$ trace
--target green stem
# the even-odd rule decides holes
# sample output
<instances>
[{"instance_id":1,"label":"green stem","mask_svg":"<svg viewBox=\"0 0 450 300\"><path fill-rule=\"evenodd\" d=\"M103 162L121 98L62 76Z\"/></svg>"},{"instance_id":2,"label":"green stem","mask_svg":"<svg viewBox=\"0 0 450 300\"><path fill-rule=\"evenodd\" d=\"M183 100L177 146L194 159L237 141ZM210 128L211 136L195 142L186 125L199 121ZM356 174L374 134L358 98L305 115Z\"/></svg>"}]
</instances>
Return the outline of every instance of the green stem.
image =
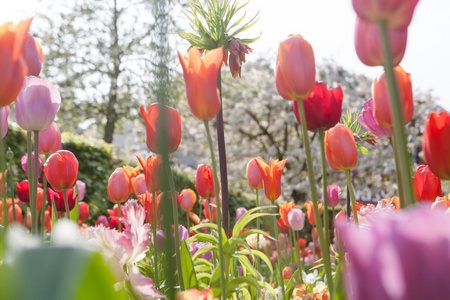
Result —
<instances>
[{"instance_id":1,"label":"green stem","mask_svg":"<svg viewBox=\"0 0 450 300\"><path fill-rule=\"evenodd\" d=\"M281 249L280 247L278 235L279 235L277 222L276 221L276 215L277 213L275 208L275 213L273 216L274 229L274 233L276 241L277 249L278 262L277 263L279 271L280 279L279 277L282 294L282 299L287 300L285 294L284 280L283 277L282 273L281 254Z\"/></svg>"},{"instance_id":2,"label":"green stem","mask_svg":"<svg viewBox=\"0 0 450 300\"><path fill-rule=\"evenodd\" d=\"M34 206L34 188L33 190L34 185L33 181L32 154L32 132L28 131L27 132L27 156L28 154L27 163L28 178L29 190L29 202L31 214L31 227L33 226L35 217L33 208Z\"/></svg>"},{"instance_id":3,"label":"green stem","mask_svg":"<svg viewBox=\"0 0 450 300\"><path fill-rule=\"evenodd\" d=\"M397 181L398 189L400 204L401 208L403 208L406 206L405 203L405 198L404 191L402 183L401 172L398 172L398 170L400 170L398 155L398 151L396 150L397 146L395 142L395 139L392 135L391 140L392 146L394 153L394 158L397 172L396 173L396 177Z\"/></svg>"},{"instance_id":4,"label":"green stem","mask_svg":"<svg viewBox=\"0 0 450 300\"><path fill-rule=\"evenodd\" d=\"M297 237L297 233L298 232L294 231L294 235L295 251L295 258L298 264L298 269L297 267L299 278L300 282L301 281L301 277L302 273L301 272L303 269L302 263L300 258L299 249L299 245Z\"/></svg>"},{"instance_id":5,"label":"green stem","mask_svg":"<svg viewBox=\"0 0 450 300\"><path fill-rule=\"evenodd\" d=\"M310 188L314 211L314 215L318 232L319 239L322 251L323 260L326 274L329 291L333 291L333 281L331 273L331 264L329 252L329 245L326 244L325 239L323 233L322 221L320 217L318 206L317 194L315 184L314 172L309 141L307 128L306 123L306 118L303 103L303 98L297 101L298 105L301 123L303 142L305 150L307 161L307 165L309 182ZM334 298L334 294L330 292L330 299L333 300Z\"/></svg>"},{"instance_id":6,"label":"green stem","mask_svg":"<svg viewBox=\"0 0 450 300\"><path fill-rule=\"evenodd\" d=\"M347 180L347 186L349 190L351 201L351 202L353 213L355 224L358 224L358 218L356 206L356 202L353 189L351 180L350 171L348 170L345 171Z\"/></svg>"},{"instance_id":7,"label":"green stem","mask_svg":"<svg viewBox=\"0 0 450 300\"><path fill-rule=\"evenodd\" d=\"M41 214L42 212L41 225L41 233L44 238L45 234L45 214L47 198L47 181L45 176L43 176L43 192L44 190L43 196L43 200ZM47 158L46 154L45 156L44 154L44 163L46 162Z\"/></svg>"},{"instance_id":8,"label":"green stem","mask_svg":"<svg viewBox=\"0 0 450 300\"><path fill-rule=\"evenodd\" d=\"M37 207L37 195L39 168L39 148L38 150L39 142L39 131L34 131L34 154L35 154L33 170L33 191L34 199L32 209L34 217L32 220L32 230L33 234L38 234L38 216L39 218Z\"/></svg>"},{"instance_id":9,"label":"green stem","mask_svg":"<svg viewBox=\"0 0 450 300\"><path fill-rule=\"evenodd\" d=\"M171 191L172 209L174 225L175 243L176 262L180 287L183 292L185 290L182 272L181 261L179 234L178 211L175 186L173 176L170 165L169 158L167 155L163 155L163 163L167 169L167 173L169 180L170 189Z\"/></svg>"},{"instance_id":10,"label":"green stem","mask_svg":"<svg viewBox=\"0 0 450 300\"><path fill-rule=\"evenodd\" d=\"M64 191L63 192L64 199L66 211L66 217L69 221L70 219L70 210L68 201L67 192L66 190ZM119 219L120 217L120 205L119 207ZM119 222L119 229L120 227L120 220Z\"/></svg>"},{"instance_id":11,"label":"green stem","mask_svg":"<svg viewBox=\"0 0 450 300\"><path fill-rule=\"evenodd\" d=\"M118 231L120 232L122 231L121 220L121 204L119 201L118 206Z\"/></svg>"},{"instance_id":12,"label":"green stem","mask_svg":"<svg viewBox=\"0 0 450 300\"><path fill-rule=\"evenodd\" d=\"M189 211L187 211L186 213L187 225L188 233L189 235L191 231L190 228L190 222Z\"/></svg>"},{"instance_id":13,"label":"green stem","mask_svg":"<svg viewBox=\"0 0 450 300\"><path fill-rule=\"evenodd\" d=\"M410 159L409 160L410 155L408 152L406 144L406 136L404 124L403 110L402 110L394 69L393 61L389 42L387 26L385 21L380 21L379 25L382 41L385 57L385 62L384 66L386 82L387 82L388 92L393 122L394 120L393 133L396 143L396 157L399 161L398 165L400 168L396 170L401 173L400 177L405 196L405 200L407 205L415 204L413 193L411 180Z\"/></svg>"},{"instance_id":14,"label":"green stem","mask_svg":"<svg viewBox=\"0 0 450 300\"><path fill-rule=\"evenodd\" d=\"M155 285L157 290L159 290L159 280L158 269L157 250L157 222L156 203L156 192L153 192L153 229L152 227L153 232L153 236L154 256L154 263L155 281Z\"/></svg>"},{"instance_id":15,"label":"green stem","mask_svg":"<svg viewBox=\"0 0 450 300\"><path fill-rule=\"evenodd\" d=\"M5 229L9 226L8 214L7 200L5 196L6 195L7 195L6 187L6 183L7 179L4 172L5 172L6 168L5 151L4 140L0 135L0 171L2 178L1 183L0 181L1 187L1 193L0 198L2 199L3 203L3 225ZM14 198L13 201L13 211L15 211L14 202ZM3 234L2 239L4 236ZM0 121L1 123L1 118Z\"/></svg>"},{"instance_id":16,"label":"green stem","mask_svg":"<svg viewBox=\"0 0 450 300\"><path fill-rule=\"evenodd\" d=\"M259 192L257 188L256 190L256 207L260 207L259 194ZM256 257L256 266L258 271L260 271L259 265L260 267L260 261L259 257ZM260 248L259 246L260 242L260 235L258 232L257 237L257 249L259 252ZM257 229L260 230L260 218L257 218Z\"/></svg>"},{"instance_id":17,"label":"green stem","mask_svg":"<svg viewBox=\"0 0 450 300\"><path fill-rule=\"evenodd\" d=\"M12 171L12 160L14 156L13 153L9 147L7 153L6 157L9 162L10 162L8 165L8 175L7 175L10 192L10 198L12 199L13 211L12 209L13 217L13 222L15 223L17 222L17 218L16 213L14 199L15 199L14 190L13 180ZM0 121L1 123L1 119Z\"/></svg>"},{"instance_id":18,"label":"green stem","mask_svg":"<svg viewBox=\"0 0 450 300\"><path fill-rule=\"evenodd\" d=\"M319 136L321 152L322 172L323 194L324 207L323 208L324 227L325 229L325 242L328 247L330 245L329 232L329 213L328 206L327 183L327 170L326 166L327 164L325 154L324 135L324 131L323 129L319 129Z\"/></svg>"},{"instance_id":19,"label":"green stem","mask_svg":"<svg viewBox=\"0 0 450 300\"><path fill-rule=\"evenodd\" d=\"M207 120L204 120L204 124L207 136L208 143L209 145L212 163L213 175L213 182L215 194L216 201L217 219L219 245L219 257L220 277L221 295L221 299L226 299L226 285L225 281L224 272L226 272L228 277L228 273L225 268L224 260L223 245L222 228L221 205L219 195L219 186L217 178L217 171L215 157L212 140ZM211 216L212 220L214 218Z\"/></svg>"}]
</instances>

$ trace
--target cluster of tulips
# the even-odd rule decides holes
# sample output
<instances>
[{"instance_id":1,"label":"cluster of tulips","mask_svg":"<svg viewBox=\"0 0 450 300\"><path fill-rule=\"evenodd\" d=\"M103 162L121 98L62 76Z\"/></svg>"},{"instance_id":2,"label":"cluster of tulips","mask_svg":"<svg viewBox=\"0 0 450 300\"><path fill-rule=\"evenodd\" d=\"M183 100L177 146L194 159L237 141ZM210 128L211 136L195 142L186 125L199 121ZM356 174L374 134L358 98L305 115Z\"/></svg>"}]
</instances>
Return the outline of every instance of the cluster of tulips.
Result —
<instances>
[{"instance_id":1,"label":"cluster of tulips","mask_svg":"<svg viewBox=\"0 0 450 300\"><path fill-rule=\"evenodd\" d=\"M263 213L258 192L263 188L266 199L275 203L282 191L281 178L287 159L266 161L260 156L250 160L247 166L247 180L250 188L255 191L255 208L248 211L243 208L237 210L235 228L229 229L222 220L228 211L223 202L216 165L214 148L208 122L221 111L221 94L218 88L218 75L223 64L229 63L233 76L241 75L241 64L251 49L233 38L227 50L223 47L207 50L191 47L187 55L178 52L186 87L186 97L192 114L204 123L212 161L198 166L195 178L196 192L188 188L177 194L171 170L170 155L177 150L181 141L181 118L176 110L159 102L139 107L146 126L146 143L152 154L146 158L136 157L140 165L117 168L108 179L107 195L114 207L94 221L95 226L80 225L80 235L100 252L115 276L117 290L126 289L131 297L142 299L158 299L166 297L181 299L245 298L314 299L342 299L344 292L350 299L443 299L450 294L450 231L450 200L442 195L441 180L450 180L450 113L431 113L424 126L423 149L426 165L421 165L412 177L406 142L404 125L411 121L414 109L410 75L399 66L406 48L407 30L418 0L352 0L357 16L355 31L355 46L359 58L365 65L385 67L372 83L372 98L365 102L357 121L368 130L361 136L352 131L352 124L341 124L343 93L342 88L328 88L326 82L317 82L313 47L300 35L292 35L280 43L276 64L275 85L281 97L293 103L293 112L301 126L310 190L304 211L292 201L265 208L275 210L275 214ZM28 32L31 19L17 25L7 24L0 27L0 120L2 137L6 136L9 105L15 101L16 121L28 134L28 152L21 163L29 179L16 184L19 201L14 200L13 186L7 184L4 144L0 143L2 223L29 223L32 233L51 231L52 222L59 222L57 211L65 212L66 217L78 222L89 218L89 207L82 202L85 186L77 180L78 162L72 152L61 150L61 136L54 119L62 101L58 92L46 79L38 78L43 58L41 47ZM391 139L396 163L398 191L392 191L392 198L364 206L355 200L350 171L358 162L357 142L364 140L375 146L378 139ZM318 133L321 148L322 178L322 200L318 198L308 132ZM340 187L327 184L327 165L336 172L346 172L348 194L347 209L338 212ZM186 212L188 228L180 225L178 206ZM312 225L311 238L304 239L305 218ZM274 224L271 232L263 231L260 223L268 219ZM161 256L165 258L167 270L160 270ZM141 270L143 265L151 265L151 275ZM192 211L197 201L202 205L198 214ZM246 228L251 220L256 220L256 229ZM21 208L30 206L30 216ZM32 152L32 133L34 133L34 152ZM40 175L43 163L44 176Z\"/></svg>"}]
</instances>

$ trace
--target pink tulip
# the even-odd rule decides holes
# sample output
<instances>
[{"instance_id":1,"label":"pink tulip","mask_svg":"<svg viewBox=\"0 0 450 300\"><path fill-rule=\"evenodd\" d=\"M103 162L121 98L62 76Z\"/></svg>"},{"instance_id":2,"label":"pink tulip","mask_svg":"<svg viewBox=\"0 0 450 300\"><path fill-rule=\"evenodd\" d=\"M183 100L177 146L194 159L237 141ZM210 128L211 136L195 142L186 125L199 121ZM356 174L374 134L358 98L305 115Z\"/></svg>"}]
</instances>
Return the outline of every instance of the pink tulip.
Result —
<instances>
[{"instance_id":1,"label":"pink tulip","mask_svg":"<svg viewBox=\"0 0 450 300\"><path fill-rule=\"evenodd\" d=\"M21 159L21 161L22 167L27 177L28 175L28 153L26 153ZM41 156L37 156L39 157L38 177L40 177L42 172L42 165L43 161ZM35 155L33 150L32 155L32 168L34 168L34 165Z\"/></svg>"},{"instance_id":2,"label":"pink tulip","mask_svg":"<svg viewBox=\"0 0 450 300\"><path fill-rule=\"evenodd\" d=\"M46 155L50 155L59 150L61 150L61 133L56 123L52 121L52 123L48 128L48 129L39 133L39 153L42 154Z\"/></svg>"},{"instance_id":3,"label":"pink tulip","mask_svg":"<svg viewBox=\"0 0 450 300\"><path fill-rule=\"evenodd\" d=\"M59 92L47 79L41 79L34 77L26 77L19 95L16 101L16 116L17 122L21 128L27 131L39 131L41 132L47 130L53 121L60 107L61 99Z\"/></svg>"},{"instance_id":4,"label":"pink tulip","mask_svg":"<svg viewBox=\"0 0 450 300\"><path fill-rule=\"evenodd\" d=\"M288 214L289 226L290 226L292 230L302 230L304 226L305 216L305 215L301 209L299 209L293 208Z\"/></svg>"},{"instance_id":5,"label":"pink tulip","mask_svg":"<svg viewBox=\"0 0 450 300\"><path fill-rule=\"evenodd\" d=\"M252 189L262 189L263 187L263 176L262 178L261 172L255 160L259 160L263 161L262 157L257 157L250 160L247 165L247 181L249 185Z\"/></svg>"},{"instance_id":6,"label":"pink tulip","mask_svg":"<svg viewBox=\"0 0 450 300\"><path fill-rule=\"evenodd\" d=\"M3 139L6 135L8 131L8 117L10 109L9 106L5 106L0 108L0 119L1 135Z\"/></svg>"},{"instance_id":7,"label":"pink tulip","mask_svg":"<svg viewBox=\"0 0 450 300\"><path fill-rule=\"evenodd\" d=\"M359 123L362 125L372 133L382 139L386 139L391 137L392 133L391 129L381 126L375 117L373 103L373 99L370 99L364 103L362 111L358 118Z\"/></svg>"},{"instance_id":8,"label":"pink tulip","mask_svg":"<svg viewBox=\"0 0 450 300\"><path fill-rule=\"evenodd\" d=\"M136 196L140 196L140 195L144 194L149 191L147 187L144 174L141 174L137 176L132 178L131 179L131 183Z\"/></svg>"},{"instance_id":9,"label":"pink tulip","mask_svg":"<svg viewBox=\"0 0 450 300\"><path fill-rule=\"evenodd\" d=\"M197 195L195 193L192 189L183 189L180 195L181 197L180 205L181 207L184 211L188 211L192 210L192 209L195 204L197 199Z\"/></svg>"},{"instance_id":10,"label":"pink tulip","mask_svg":"<svg viewBox=\"0 0 450 300\"><path fill-rule=\"evenodd\" d=\"M236 222L238 222L242 217L246 212L247 214L247 209L243 207L239 207L238 209L237 207L236 214Z\"/></svg>"},{"instance_id":11,"label":"pink tulip","mask_svg":"<svg viewBox=\"0 0 450 300\"><path fill-rule=\"evenodd\" d=\"M332 208L336 206L339 202L339 195L341 192L341 191L340 187L336 185L337 186L327 186L327 192L328 206Z\"/></svg>"},{"instance_id":12,"label":"pink tulip","mask_svg":"<svg viewBox=\"0 0 450 300\"><path fill-rule=\"evenodd\" d=\"M384 53L380 30L378 25L374 23L368 23L363 21L357 17L355 25L355 49L358 56L362 63L369 66L381 66L385 63ZM392 56L394 65L398 65L401 61L405 52L407 41L407 30L406 28L402 30L388 30L388 33Z\"/></svg>"},{"instance_id":13,"label":"pink tulip","mask_svg":"<svg viewBox=\"0 0 450 300\"><path fill-rule=\"evenodd\" d=\"M28 76L39 76L41 71L43 58L42 51L42 47L32 35L28 32L25 42L24 47L23 54L26 64L28 68Z\"/></svg>"},{"instance_id":14,"label":"pink tulip","mask_svg":"<svg viewBox=\"0 0 450 300\"><path fill-rule=\"evenodd\" d=\"M77 180L76 184L77 188L78 200L81 201L84 199L85 195L86 188L86 184L82 181L81 180Z\"/></svg>"}]
</instances>

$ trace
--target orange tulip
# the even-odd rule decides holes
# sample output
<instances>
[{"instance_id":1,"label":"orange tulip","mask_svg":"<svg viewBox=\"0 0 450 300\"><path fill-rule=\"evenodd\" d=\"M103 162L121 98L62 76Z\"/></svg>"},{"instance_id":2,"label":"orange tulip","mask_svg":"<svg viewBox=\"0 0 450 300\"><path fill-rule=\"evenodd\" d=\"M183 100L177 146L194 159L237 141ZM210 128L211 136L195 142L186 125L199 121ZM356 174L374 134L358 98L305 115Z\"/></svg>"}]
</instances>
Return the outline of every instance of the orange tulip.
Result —
<instances>
[{"instance_id":1,"label":"orange tulip","mask_svg":"<svg viewBox=\"0 0 450 300\"><path fill-rule=\"evenodd\" d=\"M450 113L444 112L437 113L433 112L428 117L425 123L425 127L423 135L423 150L425 159L431 171L439 178L445 180L450 180Z\"/></svg>"},{"instance_id":2,"label":"orange tulip","mask_svg":"<svg viewBox=\"0 0 450 300\"><path fill-rule=\"evenodd\" d=\"M313 204L310 200L309 202L305 202L305 207L307 211L307 218L310 224L312 225L316 225L316 222L314 214ZM320 216L321 209L323 204L322 203L318 203L319 214Z\"/></svg>"},{"instance_id":3,"label":"orange tulip","mask_svg":"<svg viewBox=\"0 0 450 300\"><path fill-rule=\"evenodd\" d=\"M287 100L299 100L308 97L314 88L315 80L315 62L313 49L309 43L300 35L290 35L288 38L281 42L279 47L276 65L275 76L275 81L277 90L281 97Z\"/></svg>"},{"instance_id":4,"label":"orange tulip","mask_svg":"<svg viewBox=\"0 0 450 300\"><path fill-rule=\"evenodd\" d=\"M197 170L195 180L195 184L197 192L202 198L210 198L215 197L214 185L213 180L213 171L211 167L207 165L202 164L197 167Z\"/></svg>"},{"instance_id":5,"label":"orange tulip","mask_svg":"<svg viewBox=\"0 0 450 300\"><path fill-rule=\"evenodd\" d=\"M148 149L154 153L161 154L163 150L171 153L176 151L181 141L181 121L179 113L174 109L159 103L148 104L148 114L142 104L140 107L140 111L146 125L146 141ZM164 114L165 124L162 124L162 116ZM165 147L161 142L165 142Z\"/></svg>"},{"instance_id":6,"label":"orange tulip","mask_svg":"<svg viewBox=\"0 0 450 300\"><path fill-rule=\"evenodd\" d=\"M197 195L195 193L192 189L185 189L180 193L181 199L180 205L183 210L187 212L188 211L192 210L192 209L195 204L197 199Z\"/></svg>"},{"instance_id":7,"label":"orange tulip","mask_svg":"<svg viewBox=\"0 0 450 300\"><path fill-rule=\"evenodd\" d=\"M130 186L130 181L125 171L121 168L116 168L114 172L111 175L108 181L107 192L108 197L111 202L116 203L120 203L125 202L129 197L130 193L129 184Z\"/></svg>"},{"instance_id":8,"label":"orange tulip","mask_svg":"<svg viewBox=\"0 0 450 300\"><path fill-rule=\"evenodd\" d=\"M123 169L124 171L127 175L129 179L130 183L129 187L130 191L130 193L132 193L136 195L132 182L140 173L141 166L134 167L128 166L124 166Z\"/></svg>"},{"instance_id":9,"label":"orange tulip","mask_svg":"<svg viewBox=\"0 0 450 300\"><path fill-rule=\"evenodd\" d=\"M251 159L248 164L247 167L247 181L249 185L252 189L262 189L263 187L263 179L260 171L258 166L257 165L255 160L259 160L263 162L265 161L260 157L256 157L258 158Z\"/></svg>"},{"instance_id":10,"label":"orange tulip","mask_svg":"<svg viewBox=\"0 0 450 300\"><path fill-rule=\"evenodd\" d=\"M263 178L263 184L265 195L268 200L273 201L279 198L281 194L281 177L284 166L287 160L277 161L279 160L274 160L270 157L270 166L266 164L263 160L255 160L260 170L261 174Z\"/></svg>"},{"instance_id":11,"label":"orange tulip","mask_svg":"<svg viewBox=\"0 0 450 300\"><path fill-rule=\"evenodd\" d=\"M47 160L44 166L44 170L46 177L48 181L54 189L60 191L64 191L72 188L76 185L79 164L77 159L73 153L69 151L65 150L59 150L51 155Z\"/></svg>"},{"instance_id":12,"label":"orange tulip","mask_svg":"<svg viewBox=\"0 0 450 300\"><path fill-rule=\"evenodd\" d=\"M89 204L85 202L79 202L79 220L84 221L84 220L88 220L90 218L89 209Z\"/></svg>"},{"instance_id":13,"label":"orange tulip","mask_svg":"<svg viewBox=\"0 0 450 300\"><path fill-rule=\"evenodd\" d=\"M219 69L222 63L223 53L223 47L208 51L202 61L201 57L201 53L196 47L192 47L189 51L188 55L184 56L179 52L178 53L179 59L183 69L183 73L186 87L186 93L189 106L194 116L201 120L209 120L215 117L221 108L221 102L217 85L217 78Z\"/></svg>"},{"instance_id":14,"label":"orange tulip","mask_svg":"<svg viewBox=\"0 0 450 300\"><path fill-rule=\"evenodd\" d=\"M375 116L380 125L390 128L393 127L393 122L388 93L386 80L384 71L375 78L372 84L372 93ZM410 122L412 118L414 110L412 88L410 74L405 72L401 66L395 66L394 71L399 92L399 94L404 120L404 125Z\"/></svg>"},{"instance_id":15,"label":"orange tulip","mask_svg":"<svg viewBox=\"0 0 450 300\"><path fill-rule=\"evenodd\" d=\"M290 226L289 220L288 219L288 215L291 210L295 208L295 203L293 202L289 202L285 201L283 205L279 205L279 213L283 221L286 226Z\"/></svg>"},{"instance_id":16,"label":"orange tulip","mask_svg":"<svg viewBox=\"0 0 450 300\"><path fill-rule=\"evenodd\" d=\"M147 161L137 156L137 158L144 170L145 180L147 188L150 192L154 192L158 191L161 187L161 179L163 171L162 166L162 155L156 156L148 156Z\"/></svg>"},{"instance_id":17,"label":"orange tulip","mask_svg":"<svg viewBox=\"0 0 450 300\"><path fill-rule=\"evenodd\" d=\"M349 128L342 124L337 124L336 126L326 131L325 138L325 146L326 158L328 163L333 170L340 171L349 170L355 167L358 160L356 144L352 132Z\"/></svg>"},{"instance_id":18,"label":"orange tulip","mask_svg":"<svg viewBox=\"0 0 450 300\"><path fill-rule=\"evenodd\" d=\"M414 175L413 184L414 196L416 200L420 202L427 201L435 201L436 198L442 196L441 182L439 178L433 174L427 165L420 165Z\"/></svg>"},{"instance_id":19,"label":"orange tulip","mask_svg":"<svg viewBox=\"0 0 450 300\"><path fill-rule=\"evenodd\" d=\"M149 192L145 192L145 193L139 196L138 195L139 201L143 206L145 209L146 214L145 218L146 222L152 225L153 227L154 223L154 207L153 200L154 202L153 194ZM161 197L156 197L156 219L157 219L156 224L157 226L160 222L160 211Z\"/></svg>"},{"instance_id":20,"label":"orange tulip","mask_svg":"<svg viewBox=\"0 0 450 300\"><path fill-rule=\"evenodd\" d=\"M17 25L13 25L11 22L0 26L0 107L6 106L15 101L22 87L23 81L28 71L26 63L22 55L24 45L29 27L32 20L31 18L21 22Z\"/></svg>"}]
</instances>

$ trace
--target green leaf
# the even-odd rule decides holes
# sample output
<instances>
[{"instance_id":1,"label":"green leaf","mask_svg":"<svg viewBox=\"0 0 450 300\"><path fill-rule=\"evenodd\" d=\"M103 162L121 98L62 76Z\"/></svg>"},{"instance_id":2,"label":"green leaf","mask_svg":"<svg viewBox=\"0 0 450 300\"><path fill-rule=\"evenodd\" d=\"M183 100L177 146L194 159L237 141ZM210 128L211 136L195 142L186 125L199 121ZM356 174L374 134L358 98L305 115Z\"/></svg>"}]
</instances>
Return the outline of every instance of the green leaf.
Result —
<instances>
[{"instance_id":1,"label":"green leaf","mask_svg":"<svg viewBox=\"0 0 450 300\"><path fill-rule=\"evenodd\" d=\"M196 276L196 274L190 252L188 248L185 240L183 240L181 246L180 258L182 270L184 286L186 289L191 288L197 288L198 290L198 284Z\"/></svg>"},{"instance_id":2,"label":"green leaf","mask_svg":"<svg viewBox=\"0 0 450 300\"><path fill-rule=\"evenodd\" d=\"M199 233L189 238L188 241L189 243L196 242L203 242L210 243L214 245L218 245L218 239L215 237L209 234L208 234Z\"/></svg>"},{"instance_id":3,"label":"green leaf","mask_svg":"<svg viewBox=\"0 0 450 300\"><path fill-rule=\"evenodd\" d=\"M254 212L260 210L267 209L271 209L277 206L263 206L261 207L257 207L247 211L235 225L233 229L233 233L232 236L234 237L238 237L241 232L249 222L258 217L266 216L271 214L266 213L262 213L251 215Z\"/></svg>"},{"instance_id":4,"label":"green leaf","mask_svg":"<svg viewBox=\"0 0 450 300\"><path fill-rule=\"evenodd\" d=\"M221 293L220 280L220 266L217 266L213 273L213 274L211 277L210 284L210 288L212 289L214 296L215 297L219 297Z\"/></svg>"},{"instance_id":5,"label":"green leaf","mask_svg":"<svg viewBox=\"0 0 450 300\"><path fill-rule=\"evenodd\" d=\"M227 284L227 295L231 295L232 293L240 291L243 287L248 286L252 286L257 290L258 294L257 298L260 298L260 292L259 283L254 279L249 277L243 276L242 277L238 277L230 280Z\"/></svg>"},{"instance_id":6,"label":"green leaf","mask_svg":"<svg viewBox=\"0 0 450 300\"><path fill-rule=\"evenodd\" d=\"M251 250L251 253L247 250L242 250L244 251L240 251L239 254L245 254L243 255L250 254L251 254L260 258L261 260L265 262L269 269L272 275L273 273L273 268L272 263L271 263L269 258L262 252L258 250Z\"/></svg>"},{"instance_id":7,"label":"green leaf","mask_svg":"<svg viewBox=\"0 0 450 300\"><path fill-rule=\"evenodd\" d=\"M258 283L261 287L266 289L266 291L268 291L273 297L277 298L276 294L274 290L270 284L266 282L258 281ZM286 297L286 299L288 299L291 297Z\"/></svg>"},{"instance_id":8,"label":"green leaf","mask_svg":"<svg viewBox=\"0 0 450 300\"><path fill-rule=\"evenodd\" d=\"M78 197L77 197L74 208L70 211L70 219L76 223L77 224L78 224L79 212Z\"/></svg>"},{"instance_id":9,"label":"green leaf","mask_svg":"<svg viewBox=\"0 0 450 300\"><path fill-rule=\"evenodd\" d=\"M356 146L361 152L362 153L367 155L368 153L369 155L369 150L366 148L358 144L356 144Z\"/></svg>"}]
</instances>

